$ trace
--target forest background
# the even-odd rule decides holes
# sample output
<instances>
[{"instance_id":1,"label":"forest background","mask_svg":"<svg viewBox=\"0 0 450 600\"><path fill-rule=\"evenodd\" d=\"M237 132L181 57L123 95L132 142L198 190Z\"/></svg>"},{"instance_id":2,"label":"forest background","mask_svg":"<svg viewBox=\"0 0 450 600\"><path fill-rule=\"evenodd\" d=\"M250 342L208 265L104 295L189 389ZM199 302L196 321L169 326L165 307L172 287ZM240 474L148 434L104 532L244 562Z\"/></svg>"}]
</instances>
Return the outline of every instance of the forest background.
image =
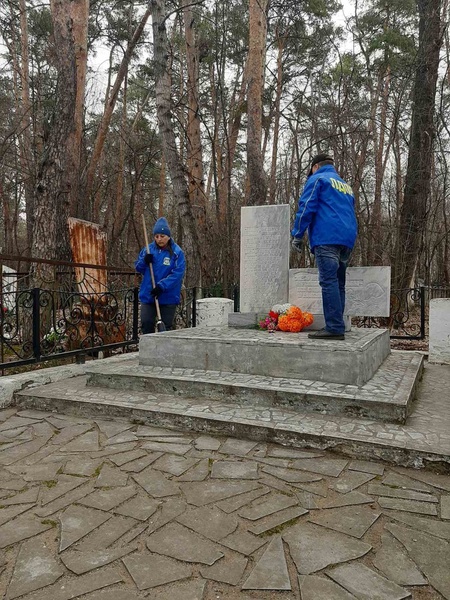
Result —
<instances>
[{"instance_id":1,"label":"forest background","mask_svg":"<svg viewBox=\"0 0 450 600\"><path fill-rule=\"evenodd\" d=\"M290 204L293 218L312 155L324 151L334 154L337 170L354 190L360 232L352 258L352 265L393 265L393 288L404 289L416 283L450 285L450 71L449 0L355 0L346 4L344 19L336 0L151 0L147 2L115 0L3 0L0 7L1 72L0 77L0 251L2 255L71 260L67 217L75 217L101 224L108 234L108 265L130 269L144 241L140 217L143 213L150 228L159 214L168 217L175 240L185 249L188 265L186 286L221 284L224 290L239 280L240 207L247 205ZM291 266L311 266L313 259L307 252L303 257L291 256ZM39 270L34 271L34 282L39 285Z\"/></svg>"}]
</instances>

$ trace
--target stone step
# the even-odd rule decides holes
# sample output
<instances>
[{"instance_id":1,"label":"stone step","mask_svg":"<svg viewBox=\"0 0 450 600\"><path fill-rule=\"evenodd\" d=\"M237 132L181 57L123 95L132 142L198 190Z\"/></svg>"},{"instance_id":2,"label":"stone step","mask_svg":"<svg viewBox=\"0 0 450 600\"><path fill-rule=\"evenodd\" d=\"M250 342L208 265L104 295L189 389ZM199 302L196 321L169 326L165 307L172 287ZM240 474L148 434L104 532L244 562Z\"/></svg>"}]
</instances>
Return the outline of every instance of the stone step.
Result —
<instances>
[{"instance_id":1,"label":"stone step","mask_svg":"<svg viewBox=\"0 0 450 600\"><path fill-rule=\"evenodd\" d=\"M376 422L372 420L298 412L279 407L240 406L203 398L190 398L165 394L154 394L144 391L129 391L86 386L86 377L77 377L64 381L15 392L14 404L22 408L50 411L86 417L112 418L117 417L126 418L133 422L170 428L231 436L295 447L307 447L321 449L332 449L348 456L371 459L377 458L392 463L405 466L417 466L439 462L448 466L450 462L450 442L442 437L429 435L426 408L425 421L422 415L410 418L414 425Z\"/></svg>"},{"instance_id":2,"label":"stone step","mask_svg":"<svg viewBox=\"0 0 450 600\"><path fill-rule=\"evenodd\" d=\"M390 353L390 340L388 330L374 329L356 329L346 334L346 340L310 340L306 332L297 333L269 332L257 330L243 330L228 328L199 327L141 336L139 350L140 364L154 367L187 368L306 380L361 386L371 379Z\"/></svg>"},{"instance_id":3,"label":"stone step","mask_svg":"<svg viewBox=\"0 0 450 600\"><path fill-rule=\"evenodd\" d=\"M416 353L394 352L384 362L370 381L361 387L350 385L286 378L184 368L170 368L145 366L135 362L107 366L101 363L91 363L86 369L88 386L99 386L117 390L144 391L190 398L198 397L252 407L283 407L295 411L349 416L404 423L409 413L423 365L423 358Z\"/></svg>"}]
</instances>

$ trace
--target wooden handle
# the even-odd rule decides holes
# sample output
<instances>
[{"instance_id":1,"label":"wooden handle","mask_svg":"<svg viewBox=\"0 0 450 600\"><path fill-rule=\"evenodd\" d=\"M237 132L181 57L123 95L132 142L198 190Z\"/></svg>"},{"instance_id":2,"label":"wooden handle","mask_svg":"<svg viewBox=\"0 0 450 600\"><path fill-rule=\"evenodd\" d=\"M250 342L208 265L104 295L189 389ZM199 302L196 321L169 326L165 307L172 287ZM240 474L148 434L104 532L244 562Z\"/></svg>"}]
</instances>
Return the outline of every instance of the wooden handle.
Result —
<instances>
[{"instance_id":1,"label":"wooden handle","mask_svg":"<svg viewBox=\"0 0 450 600\"><path fill-rule=\"evenodd\" d=\"M142 213L142 221L144 234L147 251L148 255L150 253L148 237L146 227L144 215Z\"/></svg>"}]
</instances>

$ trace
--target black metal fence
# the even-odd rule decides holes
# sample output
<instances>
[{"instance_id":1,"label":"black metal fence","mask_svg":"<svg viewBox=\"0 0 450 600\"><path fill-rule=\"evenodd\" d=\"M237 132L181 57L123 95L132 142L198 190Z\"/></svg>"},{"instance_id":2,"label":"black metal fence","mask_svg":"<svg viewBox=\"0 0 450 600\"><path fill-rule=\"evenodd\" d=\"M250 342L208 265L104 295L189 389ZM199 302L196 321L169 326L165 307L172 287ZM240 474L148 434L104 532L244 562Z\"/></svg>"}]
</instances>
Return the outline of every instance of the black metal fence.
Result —
<instances>
[{"instance_id":1,"label":"black metal fence","mask_svg":"<svg viewBox=\"0 0 450 600\"><path fill-rule=\"evenodd\" d=\"M0 369L2 373L11 368L46 361L75 357L96 356L100 351L107 352L120 348L124 350L135 350L138 344L140 329L138 282L133 272L116 272L114 277L109 277L108 288L101 291L86 291L92 288L98 289L98 282L89 281L88 269L83 282L64 279L64 284L57 282L47 288L23 288L28 279L16 276L15 285L2 286L0 300ZM353 325L359 327L386 327L391 329L391 339L424 340L426 335L428 300L437 297L450 297L450 289L421 287L399 291L393 291L391 295L391 314L389 318L361 317L353 320ZM227 297L233 299L235 312L239 311L239 287L234 285L225 290L219 285L211 287L183 289L181 302L177 310L175 324L177 328L196 327L196 302L199 298L212 297Z\"/></svg>"}]
</instances>

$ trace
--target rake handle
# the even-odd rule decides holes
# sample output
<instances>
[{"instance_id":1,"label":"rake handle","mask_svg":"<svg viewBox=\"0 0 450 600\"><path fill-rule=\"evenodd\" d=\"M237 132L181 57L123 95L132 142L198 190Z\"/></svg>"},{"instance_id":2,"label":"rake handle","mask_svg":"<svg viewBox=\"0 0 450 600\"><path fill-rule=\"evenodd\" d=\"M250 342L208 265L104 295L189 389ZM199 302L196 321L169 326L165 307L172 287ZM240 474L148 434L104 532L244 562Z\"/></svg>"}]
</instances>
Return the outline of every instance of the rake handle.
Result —
<instances>
[{"instance_id":1,"label":"rake handle","mask_svg":"<svg viewBox=\"0 0 450 600\"><path fill-rule=\"evenodd\" d=\"M144 215L142 213L142 221L145 240L146 246L147 254L150 254L149 244ZM158 321L162 321L161 316L159 302L155 295L155 305L157 317ZM149 266L151 278L152 286L154 289L155 285L155 280L152 263L150 263Z\"/></svg>"}]
</instances>

